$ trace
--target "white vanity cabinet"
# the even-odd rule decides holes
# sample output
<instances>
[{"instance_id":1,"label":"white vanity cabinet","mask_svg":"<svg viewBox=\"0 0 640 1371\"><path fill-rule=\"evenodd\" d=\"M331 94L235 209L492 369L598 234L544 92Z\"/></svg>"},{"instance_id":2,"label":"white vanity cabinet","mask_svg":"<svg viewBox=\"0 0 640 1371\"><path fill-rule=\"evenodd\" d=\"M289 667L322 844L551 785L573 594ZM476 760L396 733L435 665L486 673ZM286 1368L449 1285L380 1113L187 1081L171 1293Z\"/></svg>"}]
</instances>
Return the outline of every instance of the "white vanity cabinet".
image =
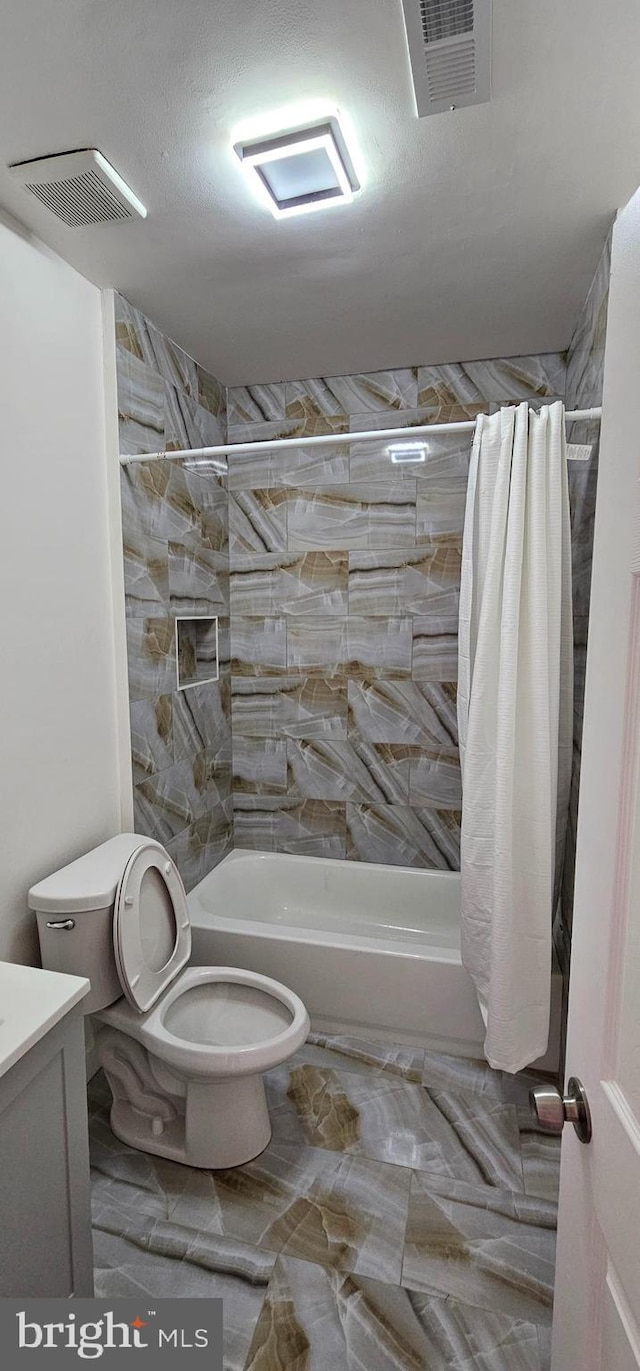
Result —
<instances>
[{"instance_id":1,"label":"white vanity cabinet","mask_svg":"<svg viewBox=\"0 0 640 1371\"><path fill-rule=\"evenodd\" d=\"M84 1024L81 1001L89 990L88 980L0 962L0 1297L61 1297L93 1295Z\"/></svg>"}]
</instances>

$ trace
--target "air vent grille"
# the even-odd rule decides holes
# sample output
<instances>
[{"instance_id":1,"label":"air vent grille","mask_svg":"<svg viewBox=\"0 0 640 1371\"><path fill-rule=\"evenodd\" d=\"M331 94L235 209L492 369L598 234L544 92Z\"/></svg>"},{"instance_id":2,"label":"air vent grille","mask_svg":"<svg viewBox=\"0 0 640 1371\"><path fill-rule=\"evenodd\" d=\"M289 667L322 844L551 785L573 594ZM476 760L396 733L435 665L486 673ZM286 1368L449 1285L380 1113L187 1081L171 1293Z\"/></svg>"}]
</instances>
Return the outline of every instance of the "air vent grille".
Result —
<instances>
[{"instance_id":1,"label":"air vent grille","mask_svg":"<svg viewBox=\"0 0 640 1371\"><path fill-rule=\"evenodd\" d=\"M432 103L459 101L462 97L474 94L476 89L475 45L472 37L465 42L446 47L440 47L427 54L426 63L429 96Z\"/></svg>"},{"instance_id":2,"label":"air vent grille","mask_svg":"<svg viewBox=\"0 0 640 1371\"><path fill-rule=\"evenodd\" d=\"M420 13L424 40L426 44L472 32L474 25L474 0L420 0Z\"/></svg>"},{"instance_id":3,"label":"air vent grille","mask_svg":"<svg viewBox=\"0 0 640 1371\"><path fill-rule=\"evenodd\" d=\"M70 227L133 217L132 212L111 194L94 172L86 172L79 176L60 181L28 184L27 189Z\"/></svg>"},{"instance_id":4,"label":"air vent grille","mask_svg":"<svg viewBox=\"0 0 640 1371\"><path fill-rule=\"evenodd\" d=\"M94 149L85 149L16 164L10 168L12 176L35 198L68 227L84 227L146 216L146 210L124 181L102 154Z\"/></svg>"},{"instance_id":5,"label":"air vent grille","mask_svg":"<svg viewBox=\"0 0 640 1371\"><path fill-rule=\"evenodd\" d=\"M402 0L418 112L421 116L488 101L490 97L491 77L491 0Z\"/></svg>"}]
</instances>

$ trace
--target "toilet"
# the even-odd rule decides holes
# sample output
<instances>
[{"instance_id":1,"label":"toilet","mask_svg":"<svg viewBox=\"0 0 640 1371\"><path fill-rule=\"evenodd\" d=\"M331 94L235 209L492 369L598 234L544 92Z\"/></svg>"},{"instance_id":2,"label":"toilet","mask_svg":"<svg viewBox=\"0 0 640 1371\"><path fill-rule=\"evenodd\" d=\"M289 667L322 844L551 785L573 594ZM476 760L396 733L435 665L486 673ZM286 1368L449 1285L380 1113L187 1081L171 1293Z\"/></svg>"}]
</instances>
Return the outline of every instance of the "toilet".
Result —
<instances>
[{"instance_id":1,"label":"toilet","mask_svg":"<svg viewBox=\"0 0 640 1371\"><path fill-rule=\"evenodd\" d=\"M113 1093L111 1125L116 1136L129 1145L194 1167L214 1169L238 1166L261 1153L270 1141L271 1128L262 1073L287 1060L305 1041L311 1024L304 1004L292 991L271 978L236 968L189 966L191 935L186 896L177 867L160 843L135 834L120 834L30 888L28 905L36 912L43 967L89 977L92 991L83 1004L93 1016L97 1053Z\"/></svg>"}]
</instances>

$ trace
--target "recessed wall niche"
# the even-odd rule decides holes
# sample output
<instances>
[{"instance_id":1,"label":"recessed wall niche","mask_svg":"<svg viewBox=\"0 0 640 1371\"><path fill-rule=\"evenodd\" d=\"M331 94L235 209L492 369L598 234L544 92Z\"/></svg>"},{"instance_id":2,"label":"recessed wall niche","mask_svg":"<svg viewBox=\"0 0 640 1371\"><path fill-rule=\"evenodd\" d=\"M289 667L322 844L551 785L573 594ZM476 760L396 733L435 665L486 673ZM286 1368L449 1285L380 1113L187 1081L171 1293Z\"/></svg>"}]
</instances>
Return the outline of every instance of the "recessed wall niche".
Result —
<instances>
[{"instance_id":1,"label":"recessed wall niche","mask_svg":"<svg viewBox=\"0 0 640 1371\"><path fill-rule=\"evenodd\" d=\"M177 675L177 690L185 690L196 685L218 680L219 673L218 656L218 617L199 616L195 617L177 616L175 620Z\"/></svg>"}]
</instances>

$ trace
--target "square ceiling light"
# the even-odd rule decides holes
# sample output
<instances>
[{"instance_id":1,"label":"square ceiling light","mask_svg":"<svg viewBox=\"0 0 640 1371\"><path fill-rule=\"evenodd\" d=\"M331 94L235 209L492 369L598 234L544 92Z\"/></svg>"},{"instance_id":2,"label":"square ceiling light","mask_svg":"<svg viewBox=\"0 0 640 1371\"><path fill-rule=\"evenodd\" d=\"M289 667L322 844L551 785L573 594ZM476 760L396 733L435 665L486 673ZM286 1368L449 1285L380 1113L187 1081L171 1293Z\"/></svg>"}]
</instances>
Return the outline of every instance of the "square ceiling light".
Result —
<instances>
[{"instance_id":1,"label":"square ceiling light","mask_svg":"<svg viewBox=\"0 0 640 1371\"><path fill-rule=\"evenodd\" d=\"M235 151L266 199L275 217L282 218L339 204L350 203L359 184L336 116L329 116L316 123L299 127L267 138L236 143Z\"/></svg>"}]
</instances>

